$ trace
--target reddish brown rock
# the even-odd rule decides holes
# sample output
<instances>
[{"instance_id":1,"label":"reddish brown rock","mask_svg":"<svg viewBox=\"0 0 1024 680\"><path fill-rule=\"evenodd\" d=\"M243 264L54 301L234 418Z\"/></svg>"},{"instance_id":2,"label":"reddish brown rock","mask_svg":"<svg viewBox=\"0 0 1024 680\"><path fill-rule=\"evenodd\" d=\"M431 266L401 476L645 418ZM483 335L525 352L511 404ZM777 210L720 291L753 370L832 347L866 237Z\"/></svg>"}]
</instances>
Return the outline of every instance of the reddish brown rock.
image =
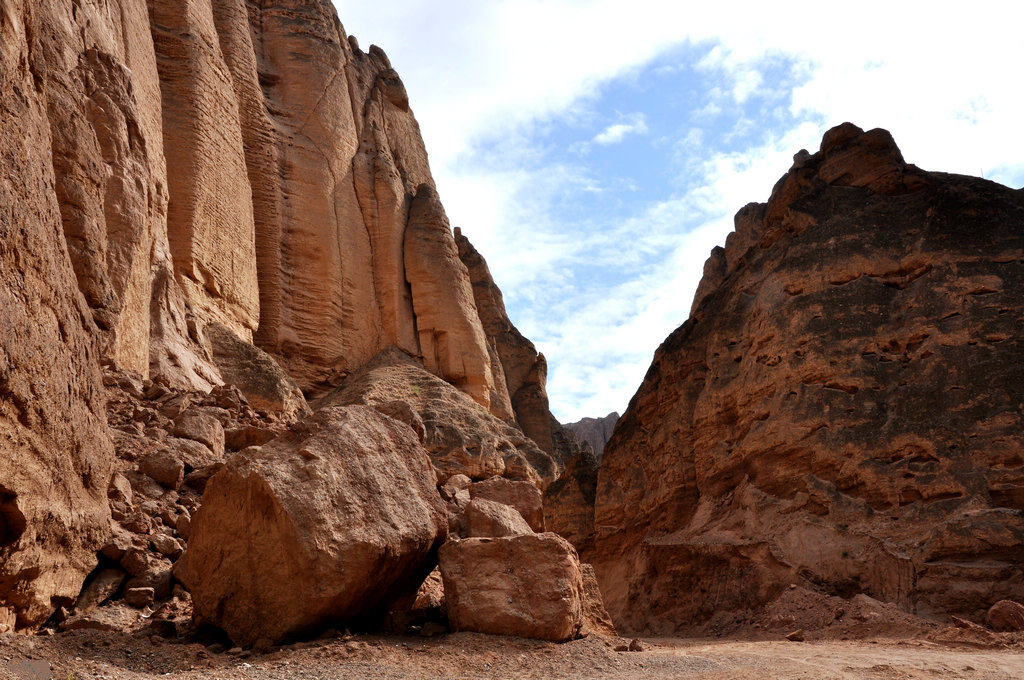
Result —
<instances>
[{"instance_id":1,"label":"reddish brown rock","mask_svg":"<svg viewBox=\"0 0 1024 680\"><path fill-rule=\"evenodd\" d=\"M511 480L499 477L494 477L482 481L473 483L468 487L471 498L487 500L514 507L536 533L545 531L544 509L542 503L541 493L536 485L526 482Z\"/></svg>"},{"instance_id":2,"label":"reddish brown rock","mask_svg":"<svg viewBox=\"0 0 1024 680\"><path fill-rule=\"evenodd\" d=\"M179 457L166 450L160 450L149 454L142 459L139 464L139 471L148 476L163 486L169 489L177 489L183 483L185 466Z\"/></svg>"},{"instance_id":3,"label":"reddish brown rock","mask_svg":"<svg viewBox=\"0 0 1024 680\"><path fill-rule=\"evenodd\" d=\"M511 409L508 403L491 403L495 384L487 343L476 308L468 272L461 261L442 206L433 187L428 184L421 184L411 203L404 243L406 277L411 287L421 356L427 369L465 392L500 418L511 416Z\"/></svg>"},{"instance_id":4,"label":"reddish brown rock","mask_svg":"<svg viewBox=\"0 0 1024 680\"><path fill-rule=\"evenodd\" d=\"M665 340L604 453L596 498L594 563L611 616L620 630L670 634L706 621L717 611L749 612L792 583L844 598L860 592L923 615L946 619L950 613L979 621L997 600L1024 598L1024 562L1018 549L1024 539L1024 414L1024 352L1017 331L1024 320L1024 194L981 179L925 172L904 163L888 132L862 131L848 124L829 132L817 154L801 153L766 205L741 209L724 251L713 252L690 319Z\"/></svg>"},{"instance_id":5,"label":"reddish brown rock","mask_svg":"<svg viewBox=\"0 0 1024 680\"><path fill-rule=\"evenodd\" d=\"M556 462L525 436L519 428L497 418L465 394L427 371L416 360L394 348L383 352L372 361L347 379L341 387L317 402L317 406L359 404L386 405L396 401L406 402L420 417L424 428L424 444L442 483L453 475L462 474L477 480L498 476L530 482L537 486L545 486L555 479L560 471Z\"/></svg>"},{"instance_id":6,"label":"reddish brown rock","mask_svg":"<svg viewBox=\"0 0 1024 680\"><path fill-rule=\"evenodd\" d=\"M205 334L211 345L213 360L219 370L224 383L238 387L251 407L279 413L288 420L307 414L309 410L305 399L299 388L272 357L253 345L240 339L230 328L214 322L205 329Z\"/></svg>"},{"instance_id":7,"label":"reddish brown rock","mask_svg":"<svg viewBox=\"0 0 1024 680\"><path fill-rule=\"evenodd\" d=\"M586 551L591 547L594 531L594 506L596 495L598 472L598 464L590 447L584 447L578 455L571 459L561 477L544 491L543 500L546 528L566 538L580 551Z\"/></svg>"},{"instance_id":8,"label":"reddish brown rock","mask_svg":"<svg viewBox=\"0 0 1024 680\"><path fill-rule=\"evenodd\" d=\"M225 450L225 435L223 425L216 417L195 409L190 409L175 418L172 433L177 437L188 439L201 443L211 450L215 457L222 458Z\"/></svg>"},{"instance_id":9,"label":"reddish brown rock","mask_svg":"<svg viewBox=\"0 0 1024 680\"><path fill-rule=\"evenodd\" d=\"M533 529L516 509L508 505L497 502L481 499L473 499L465 506L465 524L466 528L465 537L502 537L533 533Z\"/></svg>"},{"instance_id":10,"label":"reddish brown rock","mask_svg":"<svg viewBox=\"0 0 1024 680\"><path fill-rule=\"evenodd\" d=\"M583 623L583 582L577 554L569 543L555 534L546 533L500 538L472 538L449 542L442 546L439 555L450 627L455 631L470 631L564 642L578 636Z\"/></svg>"},{"instance_id":11,"label":"reddish brown rock","mask_svg":"<svg viewBox=\"0 0 1024 680\"><path fill-rule=\"evenodd\" d=\"M294 431L260 448L252 448L237 454L208 482L202 506L192 519L187 553L179 561L176 573L192 594L196 618L222 627L237 644L246 645L292 639L332 625L343 625L406 592L414 591L432 567L431 555L447 533L447 521L426 453L409 428L366 407L326 408L298 424Z\"/></svg>"},{"instance_id":12,"label":"reddish brown rock","mask_svg":"<svg viewBox=\"0 0 1024 680\"><path fill-rule=\"evenodd\" d=\"M993 605L987 613L985 621L989 628L999 631L1024 631L1024 605L1010 600L1001 600Z\"/></svg>"},{"instance_id":13,"label":"reddish brown rock","mask_svg":"<svg viewBox=\"0 0 1024 680\"><path fill-rule=\"evenodd\" d=\"M598 635L608 637L617 637L617 632L604 604L596 574L592 565L588 563L582 563L581 569L583 584L583 623L582 634L587 635Z\"/></svg>"},{"instance_id":14,"label":"reddish brown rock","mask_svg":"<svg viewBox=\"0 0 1024 680\"><path fill-rule=\"evenodd\" d=\"M114 454L104 421L104 390L98 366L99 349L89 308L83 303L65 240L52 151L57 140L50 125L45 88L33 78L57 69L63 76L77 67L80 53L58 41L73 27L62 23L57 35L50 28L63 21L63 3L7 2L0 11L0 173L0 401L0 438L4 442L0 465L0 627L28 628L43 623L58 606L73 602L96 563L96 552L107 539L109 515L107 492Z\"/></svg>"},{"instance_id":15,"label":"reddish brown rock","mask_svg":"<svg viewBox=\"0 0 1024 680\"><path fill-rule=\"evenodd\" d=\"M204 396L169 395L180 388L205 392L226 382L240 383L253 407L291 417L304 409L299 387L320 396L388 347L398 346L499 416L487 425L512 417L501 358L483 331L469 279L435 192L423 143L401 81L380 48L364 53L346 35L329 0L259 2L138 0L11 2L0 13L0 242L0 301L6 326L0 329L0 432L11 442L8 471L0 462L0 505L5 526L0 543L0 621L33 626L76 595L105 539L111 448L101 420L104 394L98 364L137 373L133 379L111 375L108 390L152 401L117 426L118 451L126 460L141 461L160 447L180 455L197 487L216 464L180 437L198 437L217 459L224 453L219 439L176 428L178 439L166 436L174 420ZM449 451L467 443L479 478L498 473L547 483L558 476L561 464L511 429L498 436L447 442ZM167 490L125 467L134 500L161 497ZM115 488L116 504L129 502L124 484ZM142 528L149 518L126 519Z\"/></svg>"}]
</instances>

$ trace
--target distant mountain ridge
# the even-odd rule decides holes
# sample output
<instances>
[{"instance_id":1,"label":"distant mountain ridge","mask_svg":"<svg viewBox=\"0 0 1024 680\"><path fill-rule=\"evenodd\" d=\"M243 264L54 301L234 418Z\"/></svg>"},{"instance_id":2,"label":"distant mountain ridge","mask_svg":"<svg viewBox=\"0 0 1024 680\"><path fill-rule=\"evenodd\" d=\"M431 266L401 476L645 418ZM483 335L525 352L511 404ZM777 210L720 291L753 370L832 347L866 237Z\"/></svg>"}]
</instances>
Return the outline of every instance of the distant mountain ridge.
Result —
<instances>
[{"instance_id":1,"label":"distant mountain ridge","mask_svg":"<svg viewBox=\"0 0 1024 680\"><path fill-rule=\"evenodd\" d=\"M601 418L594 418L586 417L576 422L562 425L567 429L576 433L577 438L581 444L589 444L592 448L595 458L600 461L605 447L620 416L618 412L614 411Z\"/></svg>"}]
</instances>

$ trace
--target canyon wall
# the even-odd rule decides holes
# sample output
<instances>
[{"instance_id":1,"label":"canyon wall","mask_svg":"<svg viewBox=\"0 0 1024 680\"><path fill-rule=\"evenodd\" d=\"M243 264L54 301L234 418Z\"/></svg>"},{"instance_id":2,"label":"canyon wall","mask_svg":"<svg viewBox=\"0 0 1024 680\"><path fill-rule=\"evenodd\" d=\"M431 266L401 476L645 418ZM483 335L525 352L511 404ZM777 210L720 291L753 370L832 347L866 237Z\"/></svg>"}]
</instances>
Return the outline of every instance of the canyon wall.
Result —
<instances>
[{"instance_id":1,"label":"canyon wall","mask_svg":"<svg viewBox=\"0 0 1024 680\"><path fill-rule=\"evenodd\" d=\"M394 345L420 361L426 369L465 392L485 411L515 427L518 418L553 450L546 406L543 357L534 357L525 377L518 360L506 366L475 305L474 282L460 256L431 177L427 156L404 86L383 51L373 46L366 53L346 34L329 0L197 0L0 0L0 231L0 299L4 306L0 359L0 428L8 444L0 466L0 628L37 625L79 589L108 527L106 492L113 458L103 411L101 361L179 389L207 390L223 381L206 332L212 325L268 352L309 397L325 395L383 350ZM526 386L536 409L513 408L505 374ZM562 470L558 462L543 473L551 479Z\"/></svg>"},{"instance_id":2,"label":"canyon wall","mask_svg":"<svg viewBox=\"0 0 1024 680\"><path fill-rule=\"evenodd\" d=\"M593 562L617 629L669 634L713 620L733 623L792 584L844 597L861 592L924 616L960 615L980 622L994 601L1024 598L1024 326L1024 192L976 178L923 171L906 163L888 132L844 124L826 133L818 153L800 152L766 204L750 204L737 213L735 233L709 257L690 318L666 339L604 451L596 496Z\"/></svg>"}]
</instances>

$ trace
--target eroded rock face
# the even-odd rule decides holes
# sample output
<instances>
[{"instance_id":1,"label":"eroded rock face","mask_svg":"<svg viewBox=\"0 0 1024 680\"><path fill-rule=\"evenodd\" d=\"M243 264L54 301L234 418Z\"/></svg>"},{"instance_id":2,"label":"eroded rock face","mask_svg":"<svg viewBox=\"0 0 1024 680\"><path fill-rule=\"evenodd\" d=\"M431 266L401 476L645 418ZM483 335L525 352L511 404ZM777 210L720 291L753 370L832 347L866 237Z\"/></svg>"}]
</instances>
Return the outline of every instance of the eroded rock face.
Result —
<instances>
[{"instance_id":1,"label":"eroded rock face","mask_svg":"<svg viewBox=\"0 0 1024 680\"><path fill-rule=\"evenodd\" d=\"M564 642L577 637L583 625L584 588L580 565L576 552L566 540L551 533L496 538L471 538L446 543L438 552L450 627L456 631L472 631Z\"/></svg>"},{"instance_id":2,"label":"eroded rock face","mask_svg":"<svg viewBox=\"0 0 1024 680\"><path fill-rule=\"evenodd\" d=\"M228 327L213 322L206 328L206 335L211 345L213 360L226 384L237 386L252 407L278 413L288 419L307 414L309 409L301 390L272 357L258 348L236 336Z\"/></svg>"},{"instance_id":3,"label":"eroded rock face","mask_svg":"<svg viewBox=\"0 0 1024 680\"><path fill-rule=\"evenodd\" d=\"M726 247L711 253L690 319L666 339L604 453L596 499L596 568L609 610L619 629L669 633L705 620L717 609L741 611L768 600L790 582L844 597L860 592L926 616L955 614L981 621L990 604L1024 596L1024 414L1024 352L1018 332L1024 319L1024 194L982 179L924 172L905 163L888 133L845 124L827 133L817 154L801 153L766 205L753 204L740 211Z\"/></svg>"},{"instance_id":4,"label":"eroded rock face","mask_svg":"<svg viewBox=\"0 0 1024 680\"><path fill-rule=\"evenodd\" d=\"M515 426L495 417L479 403L426 370L419 362L395 348L384 351L346 381L340 388L321 399L315 406L361 404L376 406L388 411L395 402L404 402L419 416L419 422L406 415L410 428L423 427L425 447L442 483L455 474L463 474L476 481L498 476L528 482L537 487L545 487L559 476L561 469L553 458L540 449Z\"/></svg>"},{"instance_id":5,"label":"eroded rock face","mask_svg":"<svg viewBox=\"0 0 1024 680\"><path fill-rule=\"evenodd\" d=\"M250 645L278 642L358 619L417 586L434 566L434 553L447 534L447 519L426 453L410 428L365 406L326 408L295 426L292 432L268 444L238 453L208 482L201 507L191 521L187 554L176 564L176 573L192 594L196 618L220 626L237 644Z\"/></svg>"},{"instance_id":6,"label":"eroded rock face","mask_svg":"<svg viewBox=\"0 0 1024 680\"><path fill-rule=\"evenodd\" d=\"M96 562L96 552L108 534L107 484L112 471L113 449L103 421L104 401L92 315L78 292L72 259L65 244L61 207L53 188L58 184L51 152L54 142L47 114L48 102L34 82L33 74L56 68L63 76L79 65L72 47L66 53L43 29L60 3L41 8L39 3L6 2L0 6L0 312L0 463L0 629L24 628L42 623L57 605L71 603Z\"/></svg>"}]
</instances>

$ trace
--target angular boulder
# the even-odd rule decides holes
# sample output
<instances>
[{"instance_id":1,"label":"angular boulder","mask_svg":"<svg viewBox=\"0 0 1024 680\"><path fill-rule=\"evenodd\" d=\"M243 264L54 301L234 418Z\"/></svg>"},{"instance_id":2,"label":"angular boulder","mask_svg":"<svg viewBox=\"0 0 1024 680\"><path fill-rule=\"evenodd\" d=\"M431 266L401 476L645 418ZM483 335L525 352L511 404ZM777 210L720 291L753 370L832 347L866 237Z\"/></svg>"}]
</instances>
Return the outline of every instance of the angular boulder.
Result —
<instances>
[{"instance_id":1,"label":"angular boulder","mask_svg":"<svg viewBox=\"0 0 1024 680\"><path fill-rule=\"evenodd\" d=\"M427 455L410 428L367 407L328 407L297 424L291 432L262 447L253 447L233 456L207 484L202 506L191 521L189 546L175 572L192 594L196 619L221 627L238 644L247 646L293 640L330 626L348 625L408 591L414 591L434 565L433 553L447 535L447 520Z\"/></svg>"},{"instance_id":2,"label":"angular boulder","mask_svg":"<svg viewBox=\"0 0 1024 680\"><path fill-rule=\"evenodd\" d=\"M560 476L561 468L557 461L543 451L516 426L497 418L463 392L429 372L415 359L397 348L390 348L381 352L370 362L348 377L340 387L314 404L319 407L331 405L366 404L382 410L394 407L393 402L404 402L419 415L419 421L406 423L418 430L422 421L424 445L442 481L460 473L477 480L498 476L527 481L536 486L545 487ZM399 412L395 416L405 419Z\"/></svg>"},{"instance_id":3,"label":"angular boulder","mask_svg":"<svg viewBox=\"0 0 1024 680\"><path fill-rule=\"evenodd\" d=\"M468 537L500 537L534 533L530 526L518 511L511 506L496 502L482 499L472 499L465 508L465 524Z\"/></svg>"},{"instance_id":4,"label":"angular boulder","mask_svg":"<svg viewBox=\"0 0 1024 680\"><path fill-rule=\"evenodd\" d=\"M986 625L990 628L1000 631L1024 631L1024 605L1013 600L1001 600L993 605L989 610L986 617Z\"/></svg>"},{"instance_id":5,"label":"angular boulder","mask_svg":"<svg viewBox=\"0 0 1024 680\"><path fill-rule=\"evenodd\" d=\"M252 407L280 413L288 419L301 416L309 412L305 398L297 385L271 356L257 347L240 339L229 327L215 323L206 327L205 334L210 341L214 361L225 383L238 387Z\"/></svg>"},{"instance_id":6,"label":"angular boulder","mask_svg":"<svg viewBox=\"0 0 1024 680\"><path fill-rule=\"evenodd\" d=\"M537 486L529 482L511 480L500 477L494 477L472 484L469 488L470 498L475 499L488 500L515 508L535 532L543 532L545 528L543 503L541 493Z\"/></svg>"},{"instance_id":7,"label":"angular boulder","mask_svg":"<svg viewBox=\"0 0 1024 680\"><path fill-rule=\"evenodd\" d=\"M552 533L496 538L473 538L447 543L438 551L450 626L453 631L471 631L563 642L579 636L583 623L584 588L579 560L575 550L566 540Z\"/></svg>"}]
</instances>

